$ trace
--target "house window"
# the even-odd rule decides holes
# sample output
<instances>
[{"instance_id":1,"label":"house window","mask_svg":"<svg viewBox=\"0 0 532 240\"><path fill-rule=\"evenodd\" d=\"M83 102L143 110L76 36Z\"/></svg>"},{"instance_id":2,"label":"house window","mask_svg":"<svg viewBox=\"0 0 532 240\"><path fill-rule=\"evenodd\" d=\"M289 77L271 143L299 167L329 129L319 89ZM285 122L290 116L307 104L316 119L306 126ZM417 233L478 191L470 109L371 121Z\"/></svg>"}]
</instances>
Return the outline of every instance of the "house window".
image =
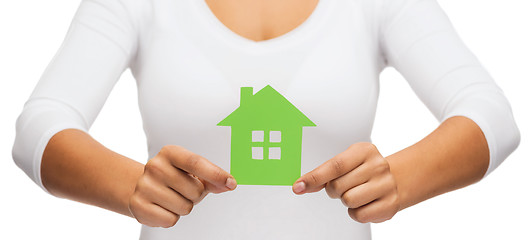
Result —
<instances>
[{"instance_id":1,"label":"house window","mask_svg":"<svg viewBox=\"0 0 532 240\"><path fill-rule=\"evenodd\" d=\"M252 159L261 160L263 160L263 147L252 147Z\"/></svg>"},{"instance_id":2,"label":"house window","mask_svg":"<svg viewBox=\"0 0 532 240\"><path fill-rule=\"evenodd\" d=\"M270 131L270 138L269 136L270 142L281 142L281 131Z\"/></svg>"},{"instance_id":3,"label":"house window","mask_svg":"<svg viewBox=\"0 0 532 240\"><path fill-rule=\"evenodd\" d=\"M281 141L281 131L263 131L257 130L255 131L251 131L252 148L251 155L251 159L258 160L269 160L267 159L276 160L281 160L281 149L280 145Z\"/></svg>"},{"instance_id":4,"label":"house window","mask_svg":"<svg viewBox=\"0 0 532 240\"><path fill-rule=\"evenodd\" d=\"M281 148L279 147L270 147L269 150L269 157L267 158L271 159L280 160L281 156Z\"/></svg>"},{"instance_id":5,"label":"house window","mask_svg":"<svg viewBox=\"0 0 532 240\"><path fill-rule=\"evenodd\" d=\"M264 142L264 131L252 131L252 142Z\"/></svg>"}]
</instances>

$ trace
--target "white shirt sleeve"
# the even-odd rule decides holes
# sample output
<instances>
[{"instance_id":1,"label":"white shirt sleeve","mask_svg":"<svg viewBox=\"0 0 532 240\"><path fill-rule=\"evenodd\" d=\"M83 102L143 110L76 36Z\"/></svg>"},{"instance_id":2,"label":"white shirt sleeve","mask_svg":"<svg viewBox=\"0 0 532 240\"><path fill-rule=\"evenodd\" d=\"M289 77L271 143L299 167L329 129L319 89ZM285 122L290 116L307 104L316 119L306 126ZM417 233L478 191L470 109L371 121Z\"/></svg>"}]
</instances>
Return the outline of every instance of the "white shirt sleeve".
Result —
<instances>
[{"instance_id":1,"label":"white shirt sleeve","mask_svg":"<svg viewBox=\"0 0 532 240\"><path fill-rule=\"evenodd\" d=\"M132 58L135 54L136 42L135 24L131 20L131 13L120 0L83 0L76 13L65 38L60 48L45 70L31 96L24 106L23 110L16 123L16 137L12 152L16 164L36 183L46 191L41 180L40 168L42 155L49 140L53 135L62 130L71 128L87 131L95 119L111 90L122 73L127 69Z\"/></svg>"},{"instance_id":2,"label":"white shirt sleeve","mask_svg":"<svg viewBox=\"0 0 532 240\"><path fill-rule=\"evenodd\" d=\"M477 59L468 49L458 36L448 18L441 9L436 0L388 0L382 5L381 28L381 47L389 65L394 67L403 75L417 95L437 118L441 122L453 116L464 116L474 121L481 129L485 136L489 147L490 161L485 177L491 172L519 145L520 135L514 120L510 105L503 93Z\"/></svg>"}]
</instances>

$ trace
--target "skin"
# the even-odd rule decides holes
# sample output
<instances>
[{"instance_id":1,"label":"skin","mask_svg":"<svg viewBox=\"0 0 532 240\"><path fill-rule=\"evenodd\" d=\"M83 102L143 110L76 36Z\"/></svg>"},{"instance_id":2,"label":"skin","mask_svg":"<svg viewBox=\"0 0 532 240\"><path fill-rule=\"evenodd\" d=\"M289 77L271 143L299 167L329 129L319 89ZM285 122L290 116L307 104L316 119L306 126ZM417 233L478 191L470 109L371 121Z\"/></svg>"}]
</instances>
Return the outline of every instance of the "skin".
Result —
<instances>
[{"instance_id":1,"label":"skin","mask_svg":"<svg viewBox=\"0 0 532 240\"><path fill-rule=\"evenodd\" d=\"M194 205L201 201L209 193L218 193L234 190L237 184L234 178L228 173L204 158L181 147L169 145L162 148L160 152L145 165L111 151L99 143L86 133L75 129L66 129L54 135L47 145L43 155L41 168L43 183L49 192L56 196L70 199L108 209L128 216L135 217L140 223L150 226L170 227L176 224L179 218L190 213Z\"/></svg>"},{"instance_id":2,"label":"skin","mask_svg":"<svg viewBox=\"0 0 532 240\"><path fill-rule=\"evenodd\" d=\"M227 27L237 34L245 38L255 41L261 41L271 39L282 35L294 29L303 23L312 13L318 3L318 0L205 0L213 14Z\"/></svg>"},{"instance_id":3,"label":"skin","mask_svg":"<svg viewBox=\"0 0 532 240\"><path fill-rule=\"evenodd\" d=\"M54 135L47 145L42 158L41 173L43 184L53 195L97 206L135 218L141 223L149 226L170 227L176 224L181 216L191 213L193 207L210 193L220 193L235 190L237 183L231 175L208 160L179 146L166 146L145 165L109 150L86 133L73 129L66 129ZM489 163L489 152L487 143L481 130L473 121L464 117L454 117L446 120L436 130L414 145L384 158L372 143L356 143L297 180L292 187L295 194L305 194L324 189L331 198L341 199L352 219L361 222L381 222L389 219L401 210L437 195L469 185L481 179L486 171ZM302 23L313 12L318 0L206 0L211 10L227 27L243 37L256 41L271 39L291 31Z\"/></svg>"},{"instance_id":4,"label":"skin","mask_svg":"<svg viewBox=\"0 0 532 240\"><path fill-rule=\"evenodd\" d=\"M470 119L463 117L452 117L445 121L433 132L417 143L405 149L387 157L383 157L373 144L364 142L353 144L348 149L332 158L297 180L292 187L295 194L303 194L320 191L323 187L331 198L339 198L348 209L349 216L356 221L364 223L370 222L379 223L390 219L399 211L435 196L469 185L478 181L484 176L489 164L489 151L487 143L481 129Z\"/></svg>"}]
</instances>

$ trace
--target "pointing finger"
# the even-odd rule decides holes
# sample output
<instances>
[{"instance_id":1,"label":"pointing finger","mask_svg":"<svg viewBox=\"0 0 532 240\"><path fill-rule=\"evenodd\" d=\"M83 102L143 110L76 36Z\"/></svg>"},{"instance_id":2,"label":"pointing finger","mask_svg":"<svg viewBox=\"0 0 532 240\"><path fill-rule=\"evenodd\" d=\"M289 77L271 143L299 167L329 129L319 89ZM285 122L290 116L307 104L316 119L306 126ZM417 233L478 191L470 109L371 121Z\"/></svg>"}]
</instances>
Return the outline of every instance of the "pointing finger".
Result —
<instances>
[{"instance_id":1,"label":"pointing finger","mask_svg":"<svg viewBox=\"0 0 532 240\"><path fill-rule=\"evenodd\" d=\"M301 177L294 183L293 188L294 193L299 194L321 191L325 187L326 183L339 177L347 173L361 165L365 160L370 152L367 148L367 144L354 144L343 152L334 157Z\"/></svg>"},{"instance_id":2,"label":"pointing finger","mask_svg":"<svg viewBox=\"0 0 532 240\"><path fill-rule=\"evenodd\" d=\"M235 179L227 172L201 156L179 146L167 145L161 150L161 154L165 155L171 161L174 166L198 177L206 182L205 186L207 191L217 193L235 189L237 184Z\"/></svg>"}]
</instances>

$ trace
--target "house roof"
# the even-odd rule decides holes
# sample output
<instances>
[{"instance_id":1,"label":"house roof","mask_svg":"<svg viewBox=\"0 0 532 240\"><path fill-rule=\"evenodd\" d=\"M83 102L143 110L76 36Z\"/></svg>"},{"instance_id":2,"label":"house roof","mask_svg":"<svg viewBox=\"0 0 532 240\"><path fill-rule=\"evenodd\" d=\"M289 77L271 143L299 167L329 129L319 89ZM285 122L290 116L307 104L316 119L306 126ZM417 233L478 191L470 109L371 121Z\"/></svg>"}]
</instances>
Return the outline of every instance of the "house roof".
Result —
<instances>
[{"instance_id":1,"label":"house roof","mask_svg":"<svg viewBox=\"0 0 532 240\"><path fill-rule=\"evenodd\" d=\"M253 95L252 88L246 87L241 87L241 102L240 106L224 119L217 124L219 126L245 126L262 128L260 127L269 127L280 128L290 126L317 126L308 118L283 96L269 85L268 85Z\"/></svg>"}]
</instances>

